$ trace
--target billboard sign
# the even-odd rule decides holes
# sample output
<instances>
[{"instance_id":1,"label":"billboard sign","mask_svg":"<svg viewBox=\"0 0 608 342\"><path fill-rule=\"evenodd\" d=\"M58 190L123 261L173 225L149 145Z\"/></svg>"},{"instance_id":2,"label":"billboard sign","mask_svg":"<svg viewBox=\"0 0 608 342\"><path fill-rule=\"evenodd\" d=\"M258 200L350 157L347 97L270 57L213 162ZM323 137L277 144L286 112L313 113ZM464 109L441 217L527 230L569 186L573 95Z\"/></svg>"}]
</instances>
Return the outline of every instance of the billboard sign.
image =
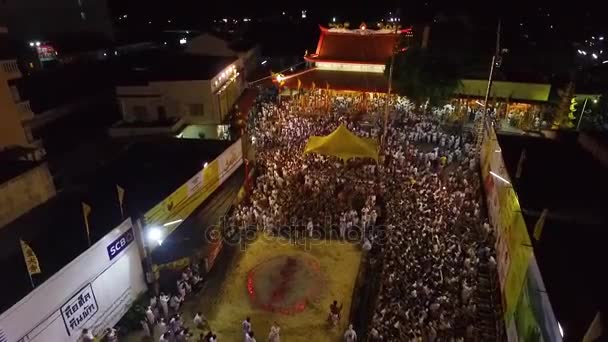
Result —
<instances>
[{"instance_id":1,"label":"billboard sign","mask_svg":"<svg viewBox=\"0 0 608 342\"><path fill-rule=\"evenodd\" d=\"M67 331L68 335L72 335L74 333L78 334L89 320L97 313L98 309L97 303L91 284L88 284L84 287L64 304L61 310L63 321Z\"/></svg>"},{"instance_id":2,"label":"billboard sign","mask_svg":"<svg viewBox=\"0 0 608 342\"><path fill-rule=\"evenodd\" d=\"M129 242L133 231L131 220L128 219L121 224L17 303L0 315L0 336L9 342L77 342L83 329L89 329L97 338L109 327L113 327L127 311L135 300L146 288L140 253L135 243Z\"/></svg>"},{"instance_id":3,"label":"billboard sign","mask_svg":"<svg viewBox=\"0 0 608 342\"><path fill-rule=\"evenodd\" d=\"M134 240L134 235L132 227L124 233L115 240L110 243L106 248L108 253L109 260L113 259L122 251L126 249Z\"/></svg>"}]
</instances>

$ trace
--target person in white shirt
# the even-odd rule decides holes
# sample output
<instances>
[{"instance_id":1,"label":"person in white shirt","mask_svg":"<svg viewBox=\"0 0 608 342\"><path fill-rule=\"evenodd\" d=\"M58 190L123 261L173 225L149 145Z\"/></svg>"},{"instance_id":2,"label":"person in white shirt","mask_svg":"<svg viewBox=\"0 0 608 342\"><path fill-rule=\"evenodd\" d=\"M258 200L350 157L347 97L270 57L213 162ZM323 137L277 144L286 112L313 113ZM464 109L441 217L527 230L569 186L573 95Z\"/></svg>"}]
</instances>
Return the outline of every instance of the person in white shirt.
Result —
<instances>
[{"instance_id":1,"label":"person in white shirt","mask_svg":"<svg viewBox=\"0 0 608 342\"><path fill-rule=\"evenodd\" d=\"M160 304L165 318L168 318L169 312L168 303L170 299L169 300L169 296L165 295L166 294L161 293L160 298Z\"/></svg>"},{"instance_id":2,"label":"person in white shirt","mask_svg":"<svg viewBox=\"0 0 608 342\"><path fill-rule=\"evenodd\" d=\"M167 332L167 326L165 322L164 318L160 318L158 325L159 334L161 335Z\"/></svg>"},{"instance_id":3,"label":"person in white shirt","mask_svg":"<svg viewBox=\"0 0 608 342\"><path fill-rule=\"evenodd\" d=\"M256 339L254 337L254 333L255 332L251 331L245 335L245 342L256 342Z\"/></svg>"},{"instance_id":4,"label":"person in white shirt","mask_svg":"<svg viewBox=\"0 0 608 342\"><path fill-rule=\"evenodd\" d=\"M247 336L248 333L251 332L252 326L250 317L246 317L246 318L242 323L242 329L245 336Z\"/></svg>"},{"instance_id":5,"label":"person in white shirt","mask_svg":"<svg viewBox=\"0 0 608 342\"><path fill-rule=\"evenodd\" d=\"M156 319L151 306L148 306L148 307L145 313L147 319L150 325L152 326L156 323Z\"/></svg>"},{"instance_id":6,"label":"person in white shirt","mask_svg":"<svg viewBox=\"0 0 608 342\"><path fill-rule=\"evenodd\" d=\"M354 325L350 324L344 335L344 338L345 342L356 342L357 340L357 335L353 328L353 326Z\"/></svg>"},{"instance_id":7,"label":"person in white shirt","mask_svg":"<svg viewBox=\"0 0 608 342\"><path fill-rule=\"evenodd\" d=\"M116 335L117 330L113 328L107 328L105 332L105 338L107 342L117 342L117 333Z\"/></svg>"},{"instance_id":8,"label":"person in white shirt","mask_svg":"<svg viewBox=\"0 0 608 342\"><path fill-rule=\"evenodd\" d=\"M309 238L312 238L314 225L313 224L312 219L309 219L307 226L307 233Z\"/></svg>"},{"instance_id":9,"label":"person in white shirt","mask_svg":"<svg viewBox=\"0 0 608 342\"><path fill-rule=\"evenodd\" d=\"M199 329L203 327L203 323L207 320L201 312L197 312L193 320L194 325Z\"/></svg>"},{"instance_id":10,"label":"person in white shirt","mask_svg":"<svg viewBox=\"0 0 608 342\"><path fill-rule=\"evenodd\" d=\"M152 336L151 333L150 328L148 324L145 320L141 320L140 323L142 327L143 333L144 331L144 336L148 336L146 337ZM92 339L91 342L93 341Z\"/></svg>"},{"instance_id":11,"label":"person in white shirt","mask_svg":"<svg viewBox=\"0 0 608 342\"><path fill-rule=\"evenodd\" d=\"M277 323L278 322L274 322L270 329L270 332L268 338L269 342L280 342L280 328Z\"/></svg>"},{"instance_id":12,"label":"person in white shirt","mask_svg":"<svg viewBox=\"0 0 608 342\"><path fill-rule=\"evenodd\" d=\"M93 342L95 338L93 334L87 329L83 329L81 335L79 339L79 341L84 342Z\"/></svg>"}]
</instances>

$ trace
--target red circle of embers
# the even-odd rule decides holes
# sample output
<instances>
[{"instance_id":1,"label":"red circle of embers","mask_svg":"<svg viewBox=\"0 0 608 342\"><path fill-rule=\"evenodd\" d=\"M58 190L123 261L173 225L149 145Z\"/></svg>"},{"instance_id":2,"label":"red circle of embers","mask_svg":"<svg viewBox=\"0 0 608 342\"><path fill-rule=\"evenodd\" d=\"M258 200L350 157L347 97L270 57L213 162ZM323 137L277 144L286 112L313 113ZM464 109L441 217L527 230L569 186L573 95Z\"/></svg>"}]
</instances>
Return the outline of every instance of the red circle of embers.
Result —
<instances>
[{"instance_id":1,"label":"red circle of embers","mask_svg":"<svg viewBox=\"0 0 608 342\"><path fill-rule=\"evenodd\" d=\"M308 302L315 299L315 291L318 291L323 280L320 270L320 265L318 261L312 257L288 256L278 256L265 261L257 265L248 272L246 281L247 291L251 301L258 307L266 311L288 315L296 314L304 311L307 307ZM288 260L289 257L294 258L301 263L297 267L306 267L309 273L318 278L317 281L312 281L313 286L309 286L303 295L296 299L292 305L286 306L271 302L263 302L260 297L256 288L256 276L260 276L258 271L262 270L270 264L276 262L276 259L283 259Z\"/></svg>"}]
</instances>

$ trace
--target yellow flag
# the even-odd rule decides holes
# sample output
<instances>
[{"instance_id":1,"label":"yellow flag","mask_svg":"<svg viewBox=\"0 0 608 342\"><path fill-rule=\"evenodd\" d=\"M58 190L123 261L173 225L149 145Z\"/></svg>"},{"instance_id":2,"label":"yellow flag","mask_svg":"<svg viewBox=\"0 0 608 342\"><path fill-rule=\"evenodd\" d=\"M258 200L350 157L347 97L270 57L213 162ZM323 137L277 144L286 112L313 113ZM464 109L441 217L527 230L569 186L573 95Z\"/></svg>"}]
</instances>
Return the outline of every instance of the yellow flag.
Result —
<instances>
[{"instance_id":1,"label":"yellow flag","mask_svg":"<svg viewBox=\"0 0 608 342\"><path fill-rule=\"evenodd\" d=\"M544 209L541 214L535 225L535 226L533 234L534 238L538 241L540 240L542 232L546 219L546 217L548 213L548 209Z\"/></svg>"},{"instance_id":2,"label":"yellow flag","mask_svg":"<svg viewBox=\"0 0 608 342\"><path fill-rule=\"evenodd\" d=\"M20 243L27 269L30 275L37 274L41 273L41 271L38 259L31 247L27 243L20 239Z\"/></svg>"},{"instance_id":3,"label":"yellow flag","mask_svg":"<svg viewBox=\"0 0 608 342\"><path fill-rule=\"evenodd\" d=\"M124 217L123 203L125 190L121 187L118 185L116 185L118 196L119 203L121 212L121 215Z\"/></svg>"},{"instance_id":4,"label":"yellow flag","mask_svg":"<svg viewBox=\"0 0 608 342\"><path fill-rule=\"evenodd\" d=\"M300 79L298 77L297 82L297 88L298 92L300 91L302 84Z\"/></svg>"},{"instance_id":5,"label":"yellow flag","mask_svg":"<svg viewBox=\"0 0 608 342\"><path fill-rule=\"evenodd\" d=\"M83 215L85 224L87 239L89 246L91 245L90 232L89 220L89 216L91 212L91 207L87 204L83 202L82 203Z\"/></svg>"}]
</instances>

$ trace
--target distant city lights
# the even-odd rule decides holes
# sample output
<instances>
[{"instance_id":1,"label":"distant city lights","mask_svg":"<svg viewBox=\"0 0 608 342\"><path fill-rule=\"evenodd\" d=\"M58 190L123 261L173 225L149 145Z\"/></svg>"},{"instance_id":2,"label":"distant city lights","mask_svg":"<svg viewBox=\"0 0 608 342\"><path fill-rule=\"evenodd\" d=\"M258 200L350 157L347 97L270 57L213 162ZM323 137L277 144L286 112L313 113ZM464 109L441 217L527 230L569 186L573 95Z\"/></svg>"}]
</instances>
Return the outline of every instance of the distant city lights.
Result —
<instances>
[{"instance_id":1,"label":"distant city lights","mask_svg":"<svg viewBox=\"0 0 608 342\"><path fill-rule=\"evenodd\" d=\"M337 22L336 21L336 17L333 17L332 20L333 23Z\"/></svg>"},{"instance_id":2,"label":"distant city lights","mask_svg":"<svg viewBox=\"0 0 608 342\"><path fill-rule=\"evenodd\" d=\"M228 20L227 18L223 18L222 20L225 24L226 22L227 24Z\"/></svg>"},{"instance_id":3,"label":"distant city lights","mask_svg":"<svg viewBox=\"0 0 608 342\"><path fill-rule=\"evenodd\" d=\"M169 19L169 20L166 21L169 23L173 22Z\"/></svg>"},{"instance_id":4,"label":"distant city lights","mask_svg":"<svg viewBox=\"0 0 608 342\"><path fill-rule=\"evenodd\" d=\"M179 44L181 45L185 45L187 43L187 39L186 38L182 38L179 40Z\"/></svg>"},{"instance_id":5,"label":"distant city lights","mask_svg":"<svg viewBox=\"0 0 608 342\"><path fill-rule=\"evenodd\" d=\"M35 44L38 48L41 44L39 41L36 41Z\"/></svg>"},{"instance_id":6,"label":"distant city lights","mask_svg":"<svg viewBox=\"0 0 608 342\"><path fill-rule=\"evenodd\" d=\"M602 36L598 38L600 39L598 40L603 41L604 39L604 37Z\"/></svg>"},{"instance_id":7,"label":"distant city lights","mask_svg":"<svg viewBox=\"0 0 608 342\"><path fill-rule=\"evenodd\" d=\"M267 62L267 60L265 60L261 62L261 65L265 65Z\"/></svg>"},{"instance_id":8,"label":"distant city lights","mask_svg":"<svg viewBox=\"0 0 608 342\"><path fill-rule=\"evenodd\" d=\"M307 12L306 10L302 10L301 15L301 16L303 19L307 18Z\"/></svg>"},{"instance_id":9,"label":"distant city lights","mask_svg":"<svg viewBox=\"0 0 608 342\"><path fill-rule=\"evenodd\" d=\"M30 42L29 45L30 47L34 47L35 45L35 43L34 42Z\"/></svg>"},{"instance_id":10,"label":"distant city lights","mask_svg":"<svg viewBox=\"0 0 608 342\"><path fill-rule=\"evenodd\" d=\"M604 64L608 63L608 60L606 60L601 63Z\"/></svg>"},{"instance_id":11,"label":"distant city lights","mask_svg":"<svg viewBox=\"0 0 608 342\"><path fill-rule=\"evenodd\" d=\"M598 59L598 55L594 53L593 52L592 56L594 59Z\"/></svg>"}]
</instances>

